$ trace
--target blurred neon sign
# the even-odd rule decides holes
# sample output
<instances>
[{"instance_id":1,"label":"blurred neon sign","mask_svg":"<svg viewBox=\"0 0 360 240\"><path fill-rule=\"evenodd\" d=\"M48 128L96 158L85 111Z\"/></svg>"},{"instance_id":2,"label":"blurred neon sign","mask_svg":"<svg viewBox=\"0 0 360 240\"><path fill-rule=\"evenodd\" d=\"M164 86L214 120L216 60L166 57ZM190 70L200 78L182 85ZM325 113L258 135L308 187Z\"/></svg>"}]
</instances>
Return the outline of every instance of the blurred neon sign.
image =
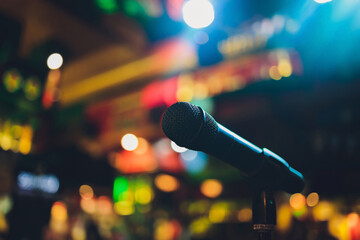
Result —
<instances>
[{"instance_id":1,"label":"blurred neon sign","mask_svg":"<svg viewBox=\"0 0 360 240\"><path fill-rule=\"evenodd\" d=\"M18 187L22 190L31 191L40 191L45 193L49 193L53 194L57 192L60 186L58 178L54 175L53 174L37 175L27 172L20 172L20 173L17 178L17 183Z\"/></svg>"}]
</instances>

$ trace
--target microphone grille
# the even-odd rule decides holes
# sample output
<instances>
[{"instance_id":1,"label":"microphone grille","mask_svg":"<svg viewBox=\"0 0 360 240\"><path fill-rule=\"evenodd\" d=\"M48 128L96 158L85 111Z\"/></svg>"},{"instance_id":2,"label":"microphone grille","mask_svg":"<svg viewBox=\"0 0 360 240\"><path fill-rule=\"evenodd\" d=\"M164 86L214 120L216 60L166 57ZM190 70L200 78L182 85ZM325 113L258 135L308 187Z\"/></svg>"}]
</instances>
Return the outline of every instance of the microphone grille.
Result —
<instances>
[{"instance_id":1,"label":"microphone grille","mask_svg":"<svg viewBox=\"0 0 360 240\"><path fill-rule=\"evenodd\" d=\"M209 114L205 113L206 117L205 122L203 112L200 108L192 104L185 102L177 102L171 106L166 110L162 119L162 128L166 136L180 146L186 147L190 149L198 150L198 149L203 147L206 142L213 140L217 133L217 125L215 121Z\"/></svg>"}]
</instances>

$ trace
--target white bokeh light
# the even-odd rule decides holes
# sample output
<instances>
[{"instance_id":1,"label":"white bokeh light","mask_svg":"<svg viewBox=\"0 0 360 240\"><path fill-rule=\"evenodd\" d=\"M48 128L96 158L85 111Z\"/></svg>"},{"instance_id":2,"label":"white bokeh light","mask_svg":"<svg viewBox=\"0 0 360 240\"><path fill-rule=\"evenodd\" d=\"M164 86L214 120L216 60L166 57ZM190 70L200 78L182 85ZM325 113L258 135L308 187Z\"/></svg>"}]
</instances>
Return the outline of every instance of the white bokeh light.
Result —
<instances>
[{"instance_id":1,"label":"white bokeh light","mask_svg":"<svg viewBox=\"0 0 360 240\"><path fill-rule=\"evenodd\" d=\"M124 149L128 151L132 151L136 149L138 146L139 142L137 137L133 134L127 134L123 136L121 140L121 144Z\"/></svg>"},{"instance_id":2,"label":"white bokeh light","mask_svg":"<svg viewBox=\"0 0 360 240\"><path fill-rule=\"evenodd\" d=\"M188 150L187 148L182 147L178 146L175 142L171 141L171 147L175 152L182 153Z\"/></svg>"},{"instance_id":3,"label":"white bokeh light","mask_svg":"<svg viewBox=\"0 0 360 240\"><path fill-rule=\"evenodd\" d=\"M188 0L190 1L185 2L182 9L183 18L186 24L193 28L203 28L208 26L213 22L214 18L214 9L212 4L207 0Z\"/></svg>"},{"instance_id":4,"label":"white bokeh light","mask_svg":"<svg viewBox=\"0 0 360 240\"><path fill-rule=\"evenodd\" d=\"M63 62L63 60L62 56L58 53L54 53L50 55L47 60L47 64L48 68L53 70L58 69L62 66Z\"/></svg>"},{"instance_id":5,"label":"white bokeh light","mask_svg":"<svg viewBox=\"0 0 360 240\"><path fill-rule=\"evenodd\" d=\"M321 4L333 1L331 0L313 0L316 2Z\"/></svg>"}]
</instances>

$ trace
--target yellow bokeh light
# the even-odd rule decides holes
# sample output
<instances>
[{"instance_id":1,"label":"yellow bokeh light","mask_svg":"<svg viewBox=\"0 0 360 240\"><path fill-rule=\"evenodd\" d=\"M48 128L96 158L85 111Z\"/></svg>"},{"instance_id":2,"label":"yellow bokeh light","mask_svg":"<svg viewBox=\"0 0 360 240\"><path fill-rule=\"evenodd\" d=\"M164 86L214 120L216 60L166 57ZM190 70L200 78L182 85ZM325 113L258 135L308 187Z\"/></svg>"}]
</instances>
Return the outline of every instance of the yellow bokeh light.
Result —
<instances>
[{"instance_id":1,"label":"yellow bokeh light","mask_svg":"<svg viewBox=\"0 0 360 240\"><path fill-rule=\"evenodd\" d=\"M222 193L223 187L220 181L213 179L209 179L207 180L206 180L201 184L201 188L200 189L203 195L210 198L214 198L218 196Z\"/></svg>"},{"instance_id":2,"label":"yellow bokeh light","mask_svg":"<svg viewBox=\"0 0 360 240\"><path fill-rule=\"evenodd\" d=\"M117 214L126 216L127 215L131 215L134 211L134 206L131 202L125 201L119 201L121 202L116 202L114 205L114 209Z\"/></svg>"},{"instance_id":3,"label":"yellow bokeh light","mask_svg":"<svg viewBox=\"0 0 360 240\"><path fill-rule=\"evenodd\" d=\"M18 153L19 151L19 141L15 139L12 139L11 148L11 149L14 153Z\"/></svg>"},{"instance_id":4,"label":"yellow bokeh light","mask_svg":"<svg viewBox=\"0 0 360 240\"><path fill-rule=\"evenodd\" d=\"M51 218L56 221L64 222L67 221L67 217L68 218L66 205L62 202L58 202L60 201L54 203L51 209Z\"/></svg>"},{"instance_id":5,"label":"yellow bokeh light","mask_svg":"<svg viewBox=\"0 0 360 240\"><path fill-rule=\"evenodd\" d=\"M29 126L24 126L21 135L19 143L19 149L20 153L24 154L25 155L29 153L31 151L33 131L31 127Z\"/></svg>"},{"instance_id":6,"label":"yellow bokeh light","mask_svg":"<svg viewBox=\"0 0 360 240\"><path fill-rule=\"evenodd\" d=\"M277 227L280 231L284 231L288 230L291 224L292 220L292 211L290 207L286 204L282 204L284 205L281 205L277 212Z\"/></svg>"},{"instance_id":7,"label":"yellow bokeh light","mask_svg":"<svg viewBox=\"0 0 360 240\"><path fill-rule=\"evenodd\" d=\"M198 99L203 99L208 97L209 93L208 94L208 89L205 83L200 82L196 82L194 86L194 95L195 95L194 97Z\"/></svg>"},{"instance_id":8,"label":"yellow bokeh light","mask_svg":"<svg viewBox=\"0 0 360 240\"><path fill-rule=\"evenodd\" d=\"M88 185L82 185L81 187L80 185L79 192L80 196L85 199L89 199L93 198L94 194L94 192L92 188Z\"/></svg>"},{"instance_id":9,"label":"yellow bokeh light","mask_svg":"<svg viewBox=\"0 0 360 240\"><path fill-rule=\"evenodd\" d=\"M274 80L280 80L282 77L282 75L281 75L277 66L272 66L271 68L270 66L269 73L270 77Z\"/></svg>"},{"instance_id":10,"label":"yellow bokeh light","mask_svg":"<svg viewBox=\"0 0 360 240\"><path fill-rule=\"evenodd\" d=\"M180 101L189 102L193 99L194 95L194 81L192 76L188 74L181 74L178 79L178 89L176 95L177 100Z\"/></svg>"},{"instance_id":11,"label":"yellow bokeh light","mask_svg":"<svg viewBox=\"0 0 360 240\"><path fill-rule=\"evenodd\" d=\"M210 208L209 213L209 218L210 222L214 223L218 223L223 222L226 218L229 212L228 205L225 203L216 203Z\"/></svg>"},{"instance_id":12,"label":"yellow bokeh light","mask_svg":"<svg viewBox=\"0 0 360 240\"><path fill-rule=\"evenodd\" d=\"M208 220L209 219L204 217L195 220L191 223L189 229L190 227L190 232L194 235L200 235L204 233L210 228L211 224L212 223Z\"/></svg>"},{"instance_id":13,"label":"yellow bokeh light","mask_svg":"<svg viewBox=\"0 0 360 240\"><path fill-rule=\"evenodd\" d=\"M179 187L179 182L175 177L165 174L158 174L155 179L155 183L156 187L162 191L167 192L172 192L178 189Z\"/></svg>"},{"instance_id":14,"label":"yellow bokeh light","mask_svg":"<svg viewBox=\"0 0 360 240\"><path fill-rule=\"evenodd\" d=\"M5 133L3 133L1 139L1 148L6 151L9 150L12 144L11 137L9 134Z\"/></svg>"},{"instance_id":15,"label":"yellow bokeh light","mask_svg":"<svg viewBox=\"0 0 360 240\"><path fill-rule=\"evenodd\" d=\"M342 240L346 240L350 239L349 232L350 232L349 229L347 218L345 216L338 214L336 214L329 219L328 225L328 229L330 234L338 239Z\"/></svg>"},{"instance_id":16,"label":"yellow bokeh light","mask_svg":"<svg viewBox=\"0 0 360 240\"><path fill-rule=\"evenodd\" d=\"M189 102L193 99L194 95L194 89L188 86L184 86L180 88L179 88L176 94L177 100L180 101Z\"/></svg>"},{"instance_id":17,"label":"yellow bokeh light","mask_svg":"<svg viewBox=\"0 0 360 240\"><path fill-rule=\"evenodd\" d=\"M8 224L6 219L2 213L0 211L0 233L3 233L8 231Z\"/></svg>"},{"instance_id":18,"label":"yellow bokeh light","mask_svg":"<svg viewBox=\"0 0 360 240\"><path fill-rule=\"evenodd\" d=\"M310 193L307 197L306 200L307 204L309 207L313 207L317 205L319 202L319 196L316 192L312 192L314 193Z\"/></svg>"},{"instance_id":19,"label":"yellow bokeh light","mask_svg":"<svg viewBox=\"0 0 360 240\"><path fill-rule=\"evenodd\" d=\"M86 232L84 228L79 226L74 226L76 227L73 227L71 231L71 235L73 239L74 240L86 240Z\"/></svg>"},{"instance_id":20,"label":"yellow bokeh light","mask_svg":"<svg viewBox=\"0 0 360 240\"><path fill-rule=\"evenodd\" d=\"M126 134L122 137L121 142L121 144L124 149L128 151L132 151L136 149L138 147L139 143L139 141L137 137L133 134Z\"/></svg>"},{"instance_id":21,"label":"yellow bokeh light","mask_svg":"<svg viewBox=\"0 0 360 240\"><path fill-rule=\"evenodd\" d=\"M47 60L47 64L48 68L53 70L58 69L62 66L63 62L63 60L62 56L58 53L54 53L50 55Z\"/></svg>"},{"instance_id":22,"label":"yellow bokeh light","mask_svg":"<svg viewBox=\"0 0 360 240\"><path fill-rule=\"evenodd\" d=\"M318 205L314 207L313 212L314 219L318 221L326 221L332 217L335 213L335 209L333 205L329 202L321 201Z\"/></svg>"},{"instance_id":23,"label":"yellow bokeh light","mask_svg":"<svg viewBox=\"0 0 360 240\"><path fill-rule=\"evenodd\" d=\"M292 66L289 60L280 60L278 66L278 70L279 74L283 76L284 77L289 77L292 73Z\"/></svg>"},{"instance_id":24,"label":"yellow bokeh light","mask_svg":"<svg viewBox=\"0 0 360 240\"><path fill-rule=\"evenodd\" d=\"M242 209L238 212L237 217L240 222L248 222L252 220L252 210L249 208L244 208Z\"/></svg>"},{"instance_id":25,"label":"yellow bokeh light","mask_svg":"<svg viewBox=\"0 0 360 240\"><path fill-rule=\"evenodd\" d=\"M289 203L292 208L296 210L300 210L301 209L305 206L306 202L305 196L300 193L297 193L293 194L290 198Z\"/></svg>"},{"instance_id":26,"label":"yellow bokeh light","mask_svg":"<svg viewBox=\"0 0 360 240\"><path fill-rule=\"evenodd\" d=\"M144 205L150 203L152 199L153 195L152 190L150 186L144 186L137 189L136 188L135 195L135 200L139 203Z\"/></svg>"}]
</instances>

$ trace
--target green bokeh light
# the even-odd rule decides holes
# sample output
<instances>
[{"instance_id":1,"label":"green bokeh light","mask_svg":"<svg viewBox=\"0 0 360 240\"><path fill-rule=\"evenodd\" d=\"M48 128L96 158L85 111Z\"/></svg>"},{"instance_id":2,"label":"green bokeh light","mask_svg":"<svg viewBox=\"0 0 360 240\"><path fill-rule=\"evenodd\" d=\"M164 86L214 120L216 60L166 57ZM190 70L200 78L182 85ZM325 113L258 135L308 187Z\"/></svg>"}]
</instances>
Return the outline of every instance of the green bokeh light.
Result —
<instances>
[{"instance_id":1,"label":"green bokeh light","mask_svg":"<svg viewBox=\"0 0 360 240\"><path fill-rule=\"evenodd\" d=\"M119 8L119 6L116 0L95 0L96 3L98 7L106 13L111 14L117 12Z\"/></svg>"}]
</instances>

